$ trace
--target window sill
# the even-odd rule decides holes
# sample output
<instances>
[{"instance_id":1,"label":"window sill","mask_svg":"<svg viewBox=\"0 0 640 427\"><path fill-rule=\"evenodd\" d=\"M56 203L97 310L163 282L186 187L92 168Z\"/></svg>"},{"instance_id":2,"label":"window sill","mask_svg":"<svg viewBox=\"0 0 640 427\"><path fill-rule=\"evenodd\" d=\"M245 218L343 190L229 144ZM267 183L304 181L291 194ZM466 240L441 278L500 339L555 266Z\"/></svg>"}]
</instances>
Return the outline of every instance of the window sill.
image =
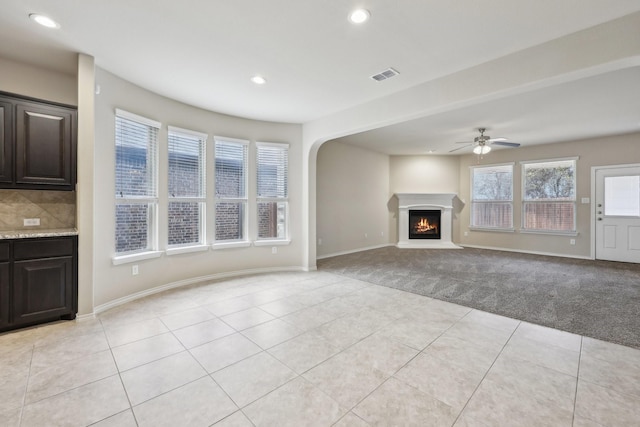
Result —
<instances>
[{"instance_id":1,"label":"window sill","mask_svg":"<svg viewBox=\"0 0 640 427\"><path fill-rule=\"evenodd\" d=\"M266 240L260 240L253 242L254 246L285 246L290 244L292 242L288 239L278 239L268 240L264 239Z\"/></svg>"},{"instance_id":2,"label":"window sill","mask_svg":"<svg viewBox=\"0 0 640 427\"><path fill-rule=\"evenodd\" d=\"M150 251L146 252L138 253L128 255L116 256L112 257L112 265L120 265L139 261L144 260L158 258L163 254L163 252L157 251Z\"/></svg>"},{"instance_id":3,"label":"window sill","mask_svg":"<svg viewBox=\"0 0 640 427\"><path fill-rule=\"evenodd\" d=\"M188 246L169 248L165 251L168 256L190 253L207 251L209 247L206 245L194 245L192 246Z\"/></svg>"},{"instance_id":4,"label":"window sill","mask_svg":"<svg viewBox=\"0 0 640 427\"><path fill-rule=\"evenodd\" d=\"M231 241L233 242L215 243L210 246L214 250L233 248L240 248L249 247L251 246L251 242L247 241Z\"/></svg>"},{"instance_id":5,"label":"window sill","mask_svg":"<svg viewBox=\"0 0 640 427\"><path fill-rule=\"evenodd\" d=\"M530 230L522 229L518 232L525 234L539 234L546 235L569 236L577 236L580 234L576 231L562 231L540 230Z\"/></svg>"},{"instance_id":6,"label":"window sill","mask_svg":"<svg viewBox=\"0 0 640 427\"><path fill-rule=\"evenodd\" d=\"M473 231L490 232L514 233L516 229L512 228L504 228L474 227L469 227L469 230Z\"/></svg>"}]
</instances>

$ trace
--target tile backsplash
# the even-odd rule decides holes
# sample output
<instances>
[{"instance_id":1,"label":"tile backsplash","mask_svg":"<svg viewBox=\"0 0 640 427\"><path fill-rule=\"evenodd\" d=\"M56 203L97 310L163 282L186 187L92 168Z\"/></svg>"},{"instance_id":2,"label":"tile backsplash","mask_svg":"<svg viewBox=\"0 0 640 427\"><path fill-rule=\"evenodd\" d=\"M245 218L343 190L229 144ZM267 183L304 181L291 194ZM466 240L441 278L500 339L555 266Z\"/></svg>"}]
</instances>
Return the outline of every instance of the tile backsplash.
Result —
<instances>
[{"instance_id":1,"label":"tile backsplash","mask_svg":"<svg viewBox=\"0 0 640 427\"><path fill-rule=\"evenodd\" d=\"M76 228L76 193L72 191L26 190L0 190L0 231L49 229ZM23 226L24 218L40 218L40 226Z\"/></svg>"}]
</instances>

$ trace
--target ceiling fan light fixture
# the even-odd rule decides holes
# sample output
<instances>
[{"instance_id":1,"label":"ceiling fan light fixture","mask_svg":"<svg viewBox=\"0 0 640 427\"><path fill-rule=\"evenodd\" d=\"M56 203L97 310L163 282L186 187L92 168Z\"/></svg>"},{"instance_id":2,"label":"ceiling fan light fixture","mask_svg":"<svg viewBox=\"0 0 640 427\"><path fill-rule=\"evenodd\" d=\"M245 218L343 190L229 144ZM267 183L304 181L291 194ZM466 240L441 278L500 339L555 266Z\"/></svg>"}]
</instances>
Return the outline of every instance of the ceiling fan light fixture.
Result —
<instances>
[{"instance_id":1,"label":"ceiling fan light fixture","mask_svg":"<svg viewBox=\"0 0 640 427\"><path fill-rule=\"evenodd\" d=\"M489 146L483 145L479 145L475 147L474 146L473 152L478 155L483 155L488 153L491 151L491 147Z\"/></svg>"}]
</instances>

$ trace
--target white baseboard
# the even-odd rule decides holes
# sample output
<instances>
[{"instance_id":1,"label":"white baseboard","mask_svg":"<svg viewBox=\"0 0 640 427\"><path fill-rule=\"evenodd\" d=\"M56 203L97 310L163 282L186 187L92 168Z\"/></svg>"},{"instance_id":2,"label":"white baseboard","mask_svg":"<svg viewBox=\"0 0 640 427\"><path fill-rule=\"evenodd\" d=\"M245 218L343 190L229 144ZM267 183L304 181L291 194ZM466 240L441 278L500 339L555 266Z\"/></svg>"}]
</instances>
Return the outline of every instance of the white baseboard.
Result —
<instances>
[{"instance_id":1,"label":"white baseboard","mask_svg":"<svg viewBox=\"0 0 640 427\"><path fill-rule=\"evenodd\" d=\"M321 256L317 256L316 259L319 260L336 256L344 255L359 252L375 249L392 246L395 246L395 244L389 243L385 244L384 244L367 247L360 248L351 250L338 252L329 254L326 254Z\"/></svg>"},{"instance_id":2,"label":"white baseboard","mask_svg":"<svg viewBox=\"0 0 640 427\"><path fill-rule=\"evenodd\" d=\"M207 281L249 275L282 272L298 272L311 270L303 267L293 266L290 267L272 267L252 269L221 273L219 273L186 279L162 285L122 297L94 307L94 310L92 314L83 315L82 317L92 316L127 303L155 294L168 290Z\"/></svg>"},{"instance_id":3,"label":"white baseboard","mask_svg":"<svg viewBox=\"0 0 640 427\"><path fill-rule=\"evenodd\" d=\"M514 249L511 248L493 247L477 245L473 245L461 244L460 246L464 247L481 249L511 252L538 255L579 259L593 260L594 258L587 256L572 255L547 252L533 251Z\"/></svg>"}]
</instances>

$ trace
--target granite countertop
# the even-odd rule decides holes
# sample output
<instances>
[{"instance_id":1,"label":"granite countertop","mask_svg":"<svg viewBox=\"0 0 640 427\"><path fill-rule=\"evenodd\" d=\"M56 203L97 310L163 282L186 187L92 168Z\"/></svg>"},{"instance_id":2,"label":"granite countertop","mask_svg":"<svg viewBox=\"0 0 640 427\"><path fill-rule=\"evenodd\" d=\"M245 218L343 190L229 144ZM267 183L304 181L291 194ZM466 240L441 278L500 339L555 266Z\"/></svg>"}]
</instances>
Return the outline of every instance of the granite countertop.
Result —
<instances>
[{"instance_id":1,"label":"granite countertop","mask_svg":"<svg viewBox=\"0 0 640 427\"><path fill-rule=\"evenodd\" d=\"M0 231L0 240L12 239L35 238L51 237L72 236L78 235L77 229L73 228L67 228L63 229L34 229L10 230Z\"/></svg>"}]
</instances>

